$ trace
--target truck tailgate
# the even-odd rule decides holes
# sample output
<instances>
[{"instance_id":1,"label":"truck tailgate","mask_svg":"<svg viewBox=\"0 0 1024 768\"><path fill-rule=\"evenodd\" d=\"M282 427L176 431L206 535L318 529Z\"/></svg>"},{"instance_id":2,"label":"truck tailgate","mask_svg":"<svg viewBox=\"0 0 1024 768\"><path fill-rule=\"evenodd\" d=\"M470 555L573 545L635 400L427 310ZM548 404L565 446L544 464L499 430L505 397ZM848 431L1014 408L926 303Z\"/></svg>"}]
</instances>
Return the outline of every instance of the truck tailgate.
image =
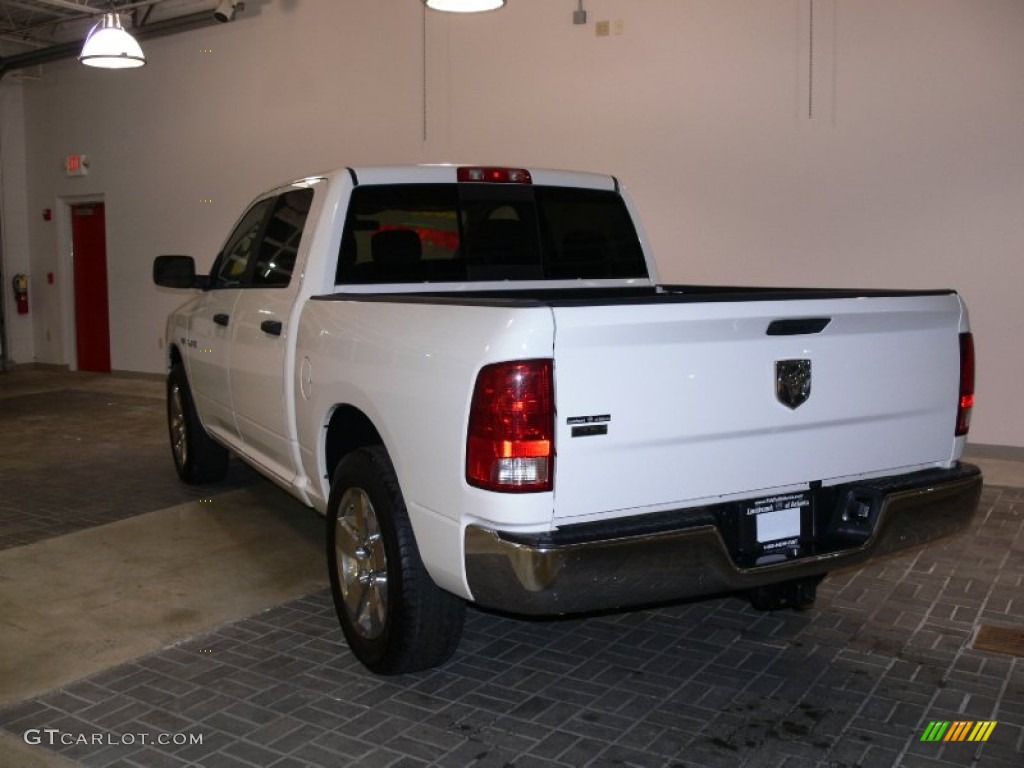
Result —
<instances>
[{"instance_id":1,"label":"truck tailgate","mask_svg":"<svg viewBox=\"0 0 1024 768\"><path fill-rule=\"evenodd\" d=\"M702 503L728 496L758 496L773 490L949 463L953 452L958 384L961 302L953 293L852 298L709 301L676 300L626 305L555 305L556 464L554 517L562 523ZM788 391L776 392L779 373L789 379Z\"/></svg>"}]
</instances>

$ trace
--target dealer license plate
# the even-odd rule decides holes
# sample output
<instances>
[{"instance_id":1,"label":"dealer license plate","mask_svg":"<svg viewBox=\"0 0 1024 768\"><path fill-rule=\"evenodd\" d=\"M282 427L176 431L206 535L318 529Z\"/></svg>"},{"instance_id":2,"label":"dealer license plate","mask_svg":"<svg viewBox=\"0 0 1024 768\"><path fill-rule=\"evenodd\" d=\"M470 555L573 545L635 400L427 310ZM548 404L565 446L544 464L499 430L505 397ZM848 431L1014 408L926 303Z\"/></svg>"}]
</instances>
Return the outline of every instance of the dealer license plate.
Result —
<instances>
[{"instance_id":1,"label":"dealer license plate","mask_svg":"<svg viewBox=\"0 0 1024 768\"><path fill-rule=\"evenodd\" d=\"M801 535L803 512L811 508L812 501L810 493L793 493L773 496L755 500L745 503L745 516L748 520L752 518L755 525L755 537L758 544L775 544L780 547L790 543L796 544Z\"/></svg>"}]
</instances>

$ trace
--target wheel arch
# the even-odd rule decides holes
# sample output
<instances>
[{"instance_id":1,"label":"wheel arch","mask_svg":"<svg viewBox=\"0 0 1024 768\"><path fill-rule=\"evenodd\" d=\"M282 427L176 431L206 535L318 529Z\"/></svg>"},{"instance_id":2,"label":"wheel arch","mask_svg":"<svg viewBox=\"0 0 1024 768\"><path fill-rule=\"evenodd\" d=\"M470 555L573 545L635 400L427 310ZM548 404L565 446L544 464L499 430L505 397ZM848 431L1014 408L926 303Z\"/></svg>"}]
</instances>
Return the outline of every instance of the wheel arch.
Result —
<instances>
[{"instance_id":1,"label":"wheel arch","mask_svg":"<svg viewBox=\"0 0 1024 768\"><path fill-rule=\"evenodd\" d=\"M357 406L347 403L338 403L330 410L324 421L326 425L320 450L323 457L324 511L329 515L328 505L334 476L340 462L347 455L359 449L380 446L392 463L399 489L405 502L417 547L429 574L437 585L463 598L470 598L462 568L462 531L458 522L433 513L410 499L391 448L372 418Z\"/></svg>"},{"instance_id":2,"label":"wheel arch","mask_svg":"<svg viewBox=\"0 0 1024 768\"><path fill-rule=\"evenodd\" d=\"M184 366L184 359L179 348L176 344L170 344L168 350L168 367L170 368L180 364L180 365Z\"/></svg>"},{"instance_id":3,"label":"wheel arch","mask_svg":"<svg viewBox=\"0 0 1024 768\"><path fill-rule=\"evenodd\" d=\"M339 462L349 453L360 448L379 445L387 449L381 436L370 418L360 408L347 404L338 404L332 410L325 430L323 447L326 477L329 483Z\"/></svg>"},{"instance_id":4,"label":"wheel arch","mask_svg":"<svg viewBox=\"0 0 1024 768\"><path fill-rule=\"evenodd\" d=\"M355 656L373 672L386 675L420 671L445 663L456 650L461 636L465 612L465 601L435 584L424 561L387 451L382 443L359 448L338 466L338 481L327 519L325 542L333 603L347 641ZM386 575L386 590L381 592L366 585L378 583L382 574ZM361 502L347 496L354 489Z\"/></svg>"}]
</instances>

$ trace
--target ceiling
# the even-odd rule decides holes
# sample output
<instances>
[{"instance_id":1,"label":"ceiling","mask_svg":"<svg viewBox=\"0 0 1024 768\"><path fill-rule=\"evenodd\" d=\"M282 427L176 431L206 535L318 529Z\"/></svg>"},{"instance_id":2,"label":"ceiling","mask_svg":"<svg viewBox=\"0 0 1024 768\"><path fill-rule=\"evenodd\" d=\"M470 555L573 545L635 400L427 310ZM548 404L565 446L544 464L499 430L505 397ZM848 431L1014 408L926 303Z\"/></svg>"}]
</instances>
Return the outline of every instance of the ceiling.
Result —
<instances>
[{"instance_id":1,"label":"ceiling","mask_svg":"<svg viewBox=\"0 0 1024 768\"><path fill-rule=\"evenodd\" d=\"M139 40L213 24L213 12L218 0L0 0L0 75L77 55L88 32L106 11L120 12L123 25Z\"/></svg>"}]
</instances>

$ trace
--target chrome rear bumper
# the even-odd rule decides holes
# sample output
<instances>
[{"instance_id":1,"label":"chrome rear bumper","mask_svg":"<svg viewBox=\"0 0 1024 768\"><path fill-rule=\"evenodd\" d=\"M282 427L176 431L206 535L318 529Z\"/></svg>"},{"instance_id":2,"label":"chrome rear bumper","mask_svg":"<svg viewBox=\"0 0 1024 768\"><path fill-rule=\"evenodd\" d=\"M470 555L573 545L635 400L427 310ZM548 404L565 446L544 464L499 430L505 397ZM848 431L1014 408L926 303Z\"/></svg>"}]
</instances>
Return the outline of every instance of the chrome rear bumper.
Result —
<instances>
[{"instance_id":1,"label":"chrome rear bumper","mask_svg":"<svg viewBox=\"0 0 1024 768\"><path fill-rule=\"evenodd\" d=\"M678 517L688 525L665 529L665 514L656 530L643 530L645 517L581 527L533 536L512 535L473 524L465 531L465 568L473 600L480 605L518 614L549 615L616 609L733 591L820 574L839 567L859 564L880 555L916 546L965 529L977 510L983 483L979 468L962 463L950 470L934 470L828 490L830 500L852 491L872 500L871 527L859 541L824 544L830 531L821 523L823 543L810 554L766 565L741 566L717 523L730 504L678 512ZM825 509L822 520L834 513Z\"/></svg>"}]
</instances>

